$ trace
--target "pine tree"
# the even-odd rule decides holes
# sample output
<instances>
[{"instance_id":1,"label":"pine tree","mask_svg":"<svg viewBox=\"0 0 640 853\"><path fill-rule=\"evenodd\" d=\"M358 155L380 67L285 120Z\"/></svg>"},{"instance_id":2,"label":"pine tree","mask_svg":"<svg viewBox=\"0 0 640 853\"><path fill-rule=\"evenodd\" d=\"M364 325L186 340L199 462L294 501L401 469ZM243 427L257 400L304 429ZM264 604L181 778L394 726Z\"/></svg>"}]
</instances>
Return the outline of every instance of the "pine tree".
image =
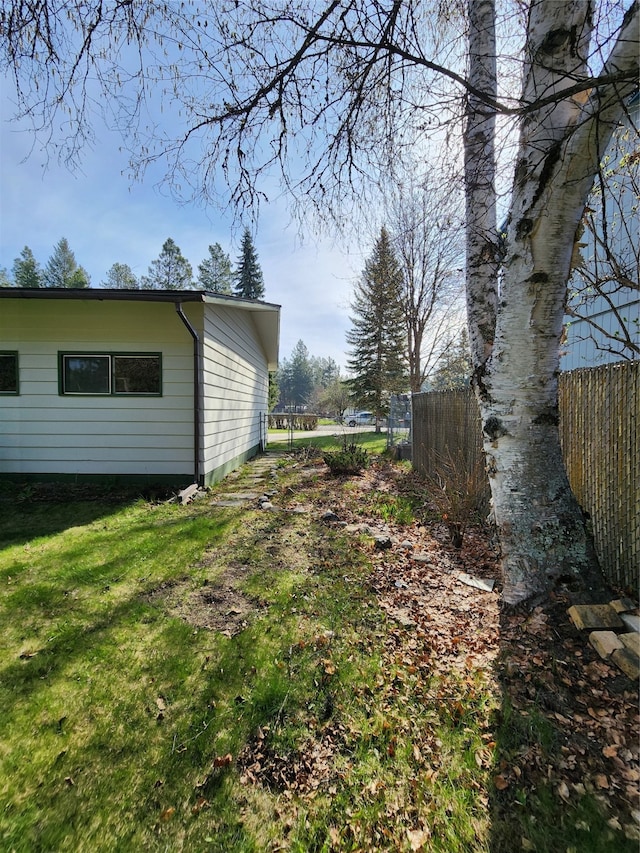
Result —
<instances>
[{"instance_id":1,"label":"pine tree","mask_svg":"<svg viewBox=\"0 0 640 853\"><path fill-rule=\"evenodd\" d=\"M159 257L150 264L147 276L143 276L141 280L141 288L146 289L162 289L175 290L188 289L193 286L193 273L191 265L183 256L180 249L172 238L168 238L164 243Z\"/></svg>"},{"instance_id":2,"label":"pine tree","mask_svg":"<svg viewBox=\"0 0 640 853\"><path fill-rule=\"evenodd\" d=\"M387 413L390 394L404 392L407 386L406 351L406 334L402 304L403 278L401 268L392 248L387 230L383 227L371 257L366 261L361 280L356 284L351 319L353 328L347 334L347 342L352 349L347 365L353 376L349 381L353 396L358 404L374 412L378 419Z\"/></svg>"},{"instance_id":3,"label":"pine tree","mask_svg":"<svg viewBox=\"0 0 640 853\"><path fill-rule=\"evenodd\" d=\"M22 251L19 258L16 258L13 265L13 275L15 286L25 288L39 288L43 286L43 273L30 248L26 245Z\"/></svg>"},{"instance_id":4,"label":"pine tree","mask_svg":"<svg viewBox=\"0 0 640 853\"><path fill-rule=\"evenodd\" d=\"M102 287L116 289L135 289L139 288L139 283L136 277L132 271L129 265L116 262L111 267L107 273L106 279L101 284Z\"/></svg>"},{"instance_id":5,"label":"pine tree","mask_svg":"<svg viewBox=\"0 0 640 853\"><path fill-rule=\"evenodd\" d=\"M74 254L69 245L68 241L63 237L55 247L52 255L49 259L43 273L44 286L49 287L83 288L89 286L89 277L86 271L77 264Z\"/></svg>"},{"instance_id":6,"label":"pine tree","mask_svg":"<svg viewBox=\"0 0 640 853\"><path fill-rule=\"evenodd\" d=\"M224 251L218 242L209 246L209 256L198 265L198 284L204 289L217 293L228 295L232 295L232 284L233 278L230 258Z\"/></svg>"},{"instance_id":7,"label":"pine tree","mask_svg":"<svg viewBox=\"0 0 640 853\"><path fill-rule=\"evenodd\" d=\"M237 268L234 275L234 289L237 296L249 299L262 299L264 295L264 284L262 271L258 262L257 255L249 229L245 228L241 244L241 254L237 262Z\"/></svg>"},{"instance_id":8,"label":"pine tree","mask_svg":"<svg viewBox=\"0 0 640 853\"><path fill-rule=\"evenodd\" d=\"M313 387L313 373L308 350L303 341L299 340L293 350L290 360L284 360L282 369L279 375L279 383L281 391L281 396L285 405L293 405L297 408L307 403L312 393Z\"/></svg>"}]
</instances>

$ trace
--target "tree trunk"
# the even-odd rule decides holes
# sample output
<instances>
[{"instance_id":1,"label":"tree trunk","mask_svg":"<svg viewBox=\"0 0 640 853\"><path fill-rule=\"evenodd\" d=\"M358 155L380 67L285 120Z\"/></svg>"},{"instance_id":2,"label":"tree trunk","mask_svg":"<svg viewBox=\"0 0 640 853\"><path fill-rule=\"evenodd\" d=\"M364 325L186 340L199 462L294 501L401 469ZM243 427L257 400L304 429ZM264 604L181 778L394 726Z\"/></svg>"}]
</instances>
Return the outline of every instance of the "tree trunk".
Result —
<instances>
[{"instance_id":1,"label":"tree trunk","mask_svg":"<svg viewBox=\"0 0 640 853\"><path fill-rule=\"evenodd\" d=\"M622 99L633 87L618 84L592 91L587 97L566 98L528 113L522 120L495 329L491 336L485 295L475 298L484 276L487 294L496 291L497 276L492 283L487 251L469 266L468 304L476 392L481 408L487 466L490 480L495 520L501 544L504 600L510 604L546 596L555 583L566 580L588 589L601 582L581 511L571 491L565 471L559 439L557 385L559 353L567 285L576 230L603 151L624 108ZM580 0L559 4L553 0L540 0L531 7L527 39L523 103L530 104L572 85L588 72L577 57L586 57L590 31L590 4ZM634 3L606 70L627 70L637 64L637 7ZM468 206L468 226L478 245L490 246L496 241L487 230L486 204L480 220ZM471 121L467 142L467 159L473 159L474 128ZM477 47L471 54L472 83L474 54L483 55Z\"/></svg>"}]
</instances>

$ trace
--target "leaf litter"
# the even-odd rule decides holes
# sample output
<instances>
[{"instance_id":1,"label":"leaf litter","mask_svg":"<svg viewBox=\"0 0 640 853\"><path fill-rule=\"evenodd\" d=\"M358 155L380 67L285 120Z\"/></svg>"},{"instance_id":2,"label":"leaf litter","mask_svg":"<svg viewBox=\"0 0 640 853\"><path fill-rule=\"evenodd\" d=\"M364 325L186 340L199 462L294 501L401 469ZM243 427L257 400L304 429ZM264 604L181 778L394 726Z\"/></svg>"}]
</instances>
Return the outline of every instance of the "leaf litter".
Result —
<instances>
[{"instance_id":1,"label":"leaf litter","mask_svg":"<svg viewBox=\"0 0 640 853\"><path fill-rule=\"evenodd\" d=\"M569 810L587 794L594 797L610 827L632 839L640 838L638 713L636 685L594 654L566 617L570 599L559 590L544 607L514 611L501 608L497 554L488 526L469 525L461 549L452 547L445 524L428 515L403 525L366 512L370 493L414 495L426 486L405 469L381 460L357 478L331 477L317 468L303 470L298 484L272 500L290 508L303 485L305 506L314 521L328 514L339 521L327 523L339 533L349 531L354 547L366 553L372 565L371 589L388 620L380 629L381 671L375 691L359 696L372 715L379 714L388 757L406 741L411 743L416 775L433 783L446 769L446 756L437 735L436 719L444 714L460 726L471 709L481 717L482 745L475 749L474 762L489 773L493 789L479 795L488 804L491 797L505 815L541 785L550 787ZM243 785L262 787L291 801L314 799L320 792L332 797L344 781L344 759L361 733L347 715L331 708L325 721L308 720L308 736L293 749L279 748L269 725L259 728L235 759ZM423 817L417 826L415 803L388 800L386 822L411 850L428 849L430 829ZM418 726L402 715L399 698L408 693L433 711L434 727ZM497 699L495 708L473 706L480 693L479 678ZM329 827L333 849L339 849L351 824L349 815L344 816L345 827ZM331 678L336 670L330 656L322 658L323 678ZM500 732L512 726L518 734L507 744ZM552 745L536 733L542 719ZM381 828L380 847L388 846L387 830ZM361 795L374 799L381 792L367 788ZM380 537L387 537L392 547L376 547ZM216 627L215 617L207 616L207 627ZM523 850L532 843L522 837ZM316 553L308 560L322 563ZM470 586L469 577L481 582Z\"/></svg>"}]
</instances>

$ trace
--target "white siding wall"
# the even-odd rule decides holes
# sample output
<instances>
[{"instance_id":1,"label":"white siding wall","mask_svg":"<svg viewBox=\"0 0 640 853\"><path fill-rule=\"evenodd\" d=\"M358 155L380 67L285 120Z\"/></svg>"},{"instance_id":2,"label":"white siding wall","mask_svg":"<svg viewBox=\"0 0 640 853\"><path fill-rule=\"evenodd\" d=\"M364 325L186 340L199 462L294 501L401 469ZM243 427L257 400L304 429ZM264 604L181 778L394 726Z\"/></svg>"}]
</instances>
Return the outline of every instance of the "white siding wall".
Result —
<instances>
[{"instance_id":1,"label":"white siding wall","mask_svg":"<svg viewBox=\"0 0 640 853\"><path fill-rule=\"evenodd\" d=\"M266 358L259 341L255 326L249 312L208 304L205 308L203 346L203 437L202 456L205 475L228 465L240 456L255 451L260 442L260 416L268 411L268 371Z\"/></svg>"},{"instance_id":2,"label":"white siding wall","mask_svg":"<svg viewBox=\"0 0 640 853\"><path fill-rule=\"evenodd\" d=\"M193 475L193 341L177 315L173 304L97 301L3 299L0 305L0 349L19 351L20 396L0 396L0 473L23 474L164 475ZM162 352L162 397L76 397L59 395L58 351L99 351Z\"/></svg>"}]
</instances>

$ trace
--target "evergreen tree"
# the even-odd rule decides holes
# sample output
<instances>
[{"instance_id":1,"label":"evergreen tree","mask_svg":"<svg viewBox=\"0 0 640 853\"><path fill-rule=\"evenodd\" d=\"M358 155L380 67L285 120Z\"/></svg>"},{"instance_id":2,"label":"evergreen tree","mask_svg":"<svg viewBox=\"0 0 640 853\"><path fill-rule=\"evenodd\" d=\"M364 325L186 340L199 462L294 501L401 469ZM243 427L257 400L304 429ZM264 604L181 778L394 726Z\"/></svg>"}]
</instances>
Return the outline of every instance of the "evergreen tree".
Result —
<instances>
[{"instance_id":1,"label":"evergreen tree","mask_svg":"<svg viewBox=\"0 0 640 853\"><path fill-rule=\"evenodd\" d=\"M67 240L63 237L55 247L52 255L49 259L43 273L44 286L49 287L83 288L89 286L89 276L83 268L79 267Z\"/></svg>"},{"instance_id":2,"label":"evergreen tree","mask_svg":"<svg viewBox=\"0 0 640 853\"><path fill-rule=\"evenodd\" d=\"M241 254L237 262L237 268L234 274L234 287L236 296L249 299L262 299L264 295L264 284L262 271L257 259L257 255L249 229L245 228L241 244Z\"/></svg>"},{"instance_id":3,"label":"evergreen tree","mask_svg":"<svg viewBox=\"0 0 640 853\"><path fill-rule=\"evenodd\" d=\"M0 288L4 288L13 286L12 282L9 278L6 268L0 268Z\"/></svg>"},{"instance_id":4,"label":"evergreen tree","mask_svg":"<svg viewBox=\"0 0 640 853\"><path fill-rule=\"evenodd\" d=\"M319 357L313 356L309 359L311 367L314 387L319 391L326 388L335 381L339 379L340 374L340 370L338 365L332 357Z\"/></svg>"},{"instance_id":5,"label":"evergreen tree","mask_svg":"<svg viewBox=\"0 0 640 853\"><path fill-rule=\"evenodd\" d=\"M140 286L144 289L160 289L175 290L188 289L193 286L193 273L191 265L183 256L180 249L171 237L164 242L160 256L150 264L147 275L142 277Z\"/></svg>"},{"instance_id":6,"label":"evergreen tree","mask_svg":"<svg viewBox=\"0 0 640 853\"><path fill-rule=\"evenodd\" d=\"M67 286L73 288L85 288L90 286L90 277L87 271L82 266L78 266L74 271Z\"/></svg>"},{"instance_id":7,"label":"evergreen tree","mask_svg":"<svg viewBox=\"0 0 640 853\"><path fill-rule=\"evenodd\" d=\"M43 273L30 248L26 245L22 251L19 258L16 258L13 265L13 275L15 286L25 288L39 288L43 286Z\"/></svg>"},{"instance_id":8,"label":"evergreen tree","mask_svg":"<svg viewBox=\"0 0 640 853\"><path fill-rule=\"evenodd\" d=\"M313 372L308 350L303 341L299 340L296 345L289 360L284 359L278 375L278 381L280 389L280 398L283 405L299 407L304 405L308 402L313 390Z\"/></svg>"},{"instance_id":9,"label":"evergreen tree","mask_svg":"<svg viewBox=\"0 0 640 853\"><path fill-rule=\"evenodd\" d=\"M106 279L101 284L102 287L116 289L139 289L139 282L129 266L126 264L116 262L111 267L107 273Z\"/></svg>"},{"instance_id":10,"label":"evergreen tree","mask_svg":"<svg viewBox=\"0 0 640 853\"><path fill-rule=\"evenodd\" d=\"M198 284L204 289L217 293L232 295L232 284L233 278L230 258L224 251L218 242L208 248L209 256L198 265Z\"/></svg>"},{"instance_id":11,"label":"evergreen tree","mask_svg":"<svg viewBox=\"0 0 640 853\"><path fill-rule=\"evenodd\" d=\"M389 394L405 392L407 385L406 352L407 345L402 302L403 286L403 277L400 265L394 253L387 230L383 226L371 257L366 261L361 280L356 284L351 319L353 328L347 334L347 342L351 348L350 358L346 364L353 376L349 381L353 397L358 404L374 412L377 418L383 417L388 411Z\"/></svg>"}]
</instances>

